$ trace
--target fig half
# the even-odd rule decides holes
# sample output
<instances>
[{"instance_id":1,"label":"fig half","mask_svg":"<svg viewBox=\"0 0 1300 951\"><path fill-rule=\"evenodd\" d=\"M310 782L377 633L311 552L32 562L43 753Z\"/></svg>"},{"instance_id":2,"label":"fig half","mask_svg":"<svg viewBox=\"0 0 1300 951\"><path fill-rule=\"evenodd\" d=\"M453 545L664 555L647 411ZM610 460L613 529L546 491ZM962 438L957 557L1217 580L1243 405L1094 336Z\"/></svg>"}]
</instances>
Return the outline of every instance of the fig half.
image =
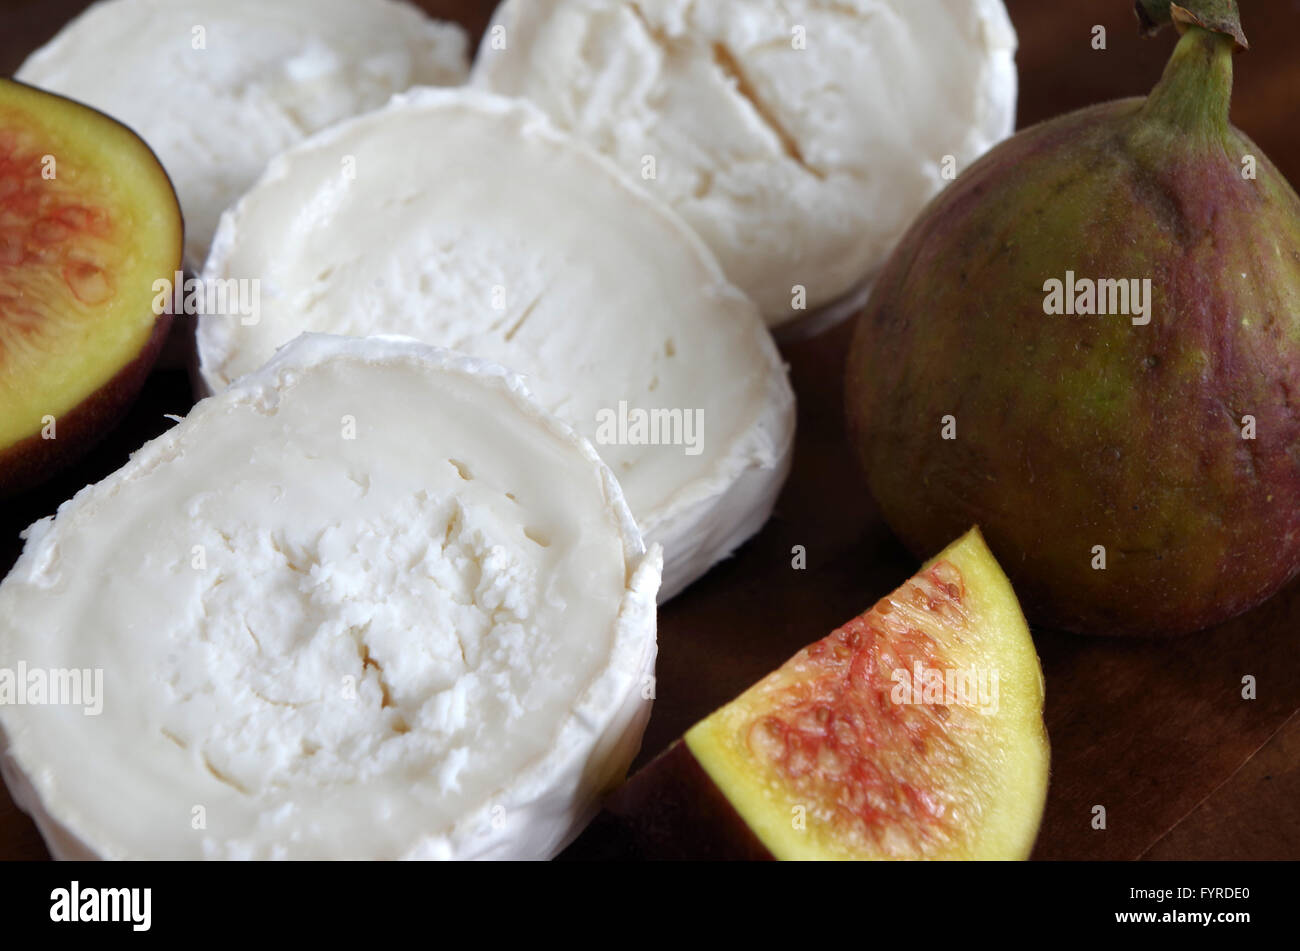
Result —
<instances>
[{"instance_id":1,"label":"fig half","mask_svg":"<svg viewBox=\"0 0 1300 951\"><path fill-rule=\"evenodd\" d=\"M139 390L168 332L171 316L155 314L156 280L172 281L181 267L183 220L171 182L149 147L125 126L85 106L13 81L0 80L0 497L31 486L80 456L115 424Z\"/></svg>"},{"instance_id":2,"label":"fig half","mask_svg":"<svg viewBox=\"0 0 1300 951\"><path fill-rule=\"evenodd\" d=\"M1048 781L1049 747L1042 716L1044 688L1038 659L1014 591L975 528L923 567L915 576L868 611L797 654L783 666L697 725L611 797L596 833L636 857L674 859L1020 859L1029 856L1040 823Z\"/></svg>"}]
</instances>

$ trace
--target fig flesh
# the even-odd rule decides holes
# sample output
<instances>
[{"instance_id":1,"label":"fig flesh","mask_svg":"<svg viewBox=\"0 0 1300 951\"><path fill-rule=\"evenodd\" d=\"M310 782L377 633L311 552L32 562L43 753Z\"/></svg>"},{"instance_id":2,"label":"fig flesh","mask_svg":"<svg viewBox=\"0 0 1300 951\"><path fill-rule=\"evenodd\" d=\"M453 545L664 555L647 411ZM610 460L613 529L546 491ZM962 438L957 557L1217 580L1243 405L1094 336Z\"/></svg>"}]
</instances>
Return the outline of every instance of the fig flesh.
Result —
<instances>
[{"instance_id":1,"label":"fig flesh","mask_svg":"<svg viewBox=\"0 0 1300 951\"><path fill-rule=\"evenodd\" d=\"M172 282L180 269L183 225L177 200L167 175L147 145L125 126L83 105L16 82L0 79L0 497L33 486L82 454L114 425L138 392L167 335L172 317L155 313L156 281Z\"/></svg>"},{"instance_id":2,"label":"fig flesh","mask_svg":"<svg viewBox=\"0 0 1300 951\"><path fill-rule=\"evenodd\" d=\"M971 530L870 610L795 655L790 661L694 727L613 795L592 833L619 855L658 859L1016 859L1028 857L1036 836L1047 790L1049 751L1042 715L1044 692L1039 662L1013 590L977 530Z\"/></svg>"}]
</instances>

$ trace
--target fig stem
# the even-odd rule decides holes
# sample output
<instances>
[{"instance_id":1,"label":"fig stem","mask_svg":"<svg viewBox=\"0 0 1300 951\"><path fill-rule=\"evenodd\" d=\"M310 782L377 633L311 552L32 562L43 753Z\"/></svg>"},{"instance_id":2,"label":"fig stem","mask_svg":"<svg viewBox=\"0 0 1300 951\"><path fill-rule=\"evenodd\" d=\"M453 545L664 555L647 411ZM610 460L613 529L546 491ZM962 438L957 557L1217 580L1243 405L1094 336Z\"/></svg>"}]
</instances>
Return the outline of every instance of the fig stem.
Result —
<instances>
[{"instance_id":1,"label":"fig stem","mask_svg":"<svg viewBox=\"0 0 1300 951\"><path fill-rule=\"evenodd\" d=\"M1194 27L1231 37L1237 49L1248 49L1249 45L1242 26L1237 0L1182 0L1176 3L1169 0L1136 0L1135 9L1144 32L1151 35L1172 22L1181 34Z\"/></svg>"},{"instance_id":2,"label":"fig stem","mask_svg":"<svg viewBox=\"0 0 1300 951\"><path fill-rule=\"evenodd\" d=\"M1231 35L1192 26L1184 32L1171 57L1159 82L1148 97L1142 111L1146 119L1175 127L1189 134L1199 134L1221 139L1228 133L1233 79L1233 56L1235 41Z\"/></svg>"}]
</instances>

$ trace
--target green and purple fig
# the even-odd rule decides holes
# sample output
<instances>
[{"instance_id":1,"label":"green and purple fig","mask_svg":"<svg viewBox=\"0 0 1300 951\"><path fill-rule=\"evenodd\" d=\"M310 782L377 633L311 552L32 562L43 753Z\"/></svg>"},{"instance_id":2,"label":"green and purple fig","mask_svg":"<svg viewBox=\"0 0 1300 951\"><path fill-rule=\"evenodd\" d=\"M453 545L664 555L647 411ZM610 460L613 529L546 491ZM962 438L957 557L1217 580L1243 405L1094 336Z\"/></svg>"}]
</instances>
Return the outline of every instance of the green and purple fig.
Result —
<instances>
[{"instance_id":1,"label":"green and purple fig","mask_svg":"<svg viewBox=\"0 0 1300 951\"><path fill-rule=\"evenodd\" d=\"M1245 45L1233 2L1185 0L1180 6L1143 0L1144 22L1173 19L1183 34L1161 80L1150 96L1092 107L1027 129L983 157L932 202L892 255L858 324L848 359L846 392L849 432L883 516L913 552L931 551L972 523L978 523L1035 621L1084 634L1174 635L1216 624L1265 600L1300 571L1300 198L1264 154L1229 122L1234 50Z\"/></svg>"}]
</instances>

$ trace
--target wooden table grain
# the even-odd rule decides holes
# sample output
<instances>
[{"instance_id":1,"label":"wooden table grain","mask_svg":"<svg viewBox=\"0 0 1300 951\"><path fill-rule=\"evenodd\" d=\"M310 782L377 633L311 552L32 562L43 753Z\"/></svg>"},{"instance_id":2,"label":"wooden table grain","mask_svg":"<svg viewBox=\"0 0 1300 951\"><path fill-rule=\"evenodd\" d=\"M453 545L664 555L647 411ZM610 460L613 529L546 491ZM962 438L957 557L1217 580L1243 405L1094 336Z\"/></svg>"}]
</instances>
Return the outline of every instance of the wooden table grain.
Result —
<instances>
[{"instance_id":1,"label":"wooden table grain","mask_svg":"<svg viewBox=\"0 0 1300 951\"><path fill-rule=\"evenodd\" d=\"M1300 859L1300 585L1298 581L1261 608L1214 630L1173 642L1097 640L1034 629L1047 683L1047 722L1052 744L1052 778L1044 822L1034 854L1039 859ZM661 611L658 697L639 763L646 761L692 724L807 644L867 607L910 575L917 566L883 526L844 445L840 385L848 326L783 347L799 400L799 433L793 473L764 532ZM1158 78L1173 38L1138 39L1129 0L1048 2L1011 0L1008 5L1020 35L1021 126L1107 98L1144 94ZM1300 182L1300 59L1292 52L1300 27L1300 2L1244 3L1252 50L1239 56L1233 118L1294 182ZM83 463L44 487L0 506L0 571L7 571L20 548L18 531L82 487L119 467L134 448L171 425L163 414L184 414L192 403L187 379L178 371L156 371L127 419ZM80 0L8 0L0 6L0 72L7 74L86 4ZM0 859L42 859L48 855L32 824L0 789ZM429 12L465 23L477 38L488 19L492 2L426 0ZM1242 679L1250 675L1258 682L1256 699L1242 699ZM807 568L792 568L791 548L806 547ZM1106 809L1106 829L1093 828L1096 806ZM1093 46L1096 26L1106 30L1106 49Z\"/></svg>"}]
</instances>

